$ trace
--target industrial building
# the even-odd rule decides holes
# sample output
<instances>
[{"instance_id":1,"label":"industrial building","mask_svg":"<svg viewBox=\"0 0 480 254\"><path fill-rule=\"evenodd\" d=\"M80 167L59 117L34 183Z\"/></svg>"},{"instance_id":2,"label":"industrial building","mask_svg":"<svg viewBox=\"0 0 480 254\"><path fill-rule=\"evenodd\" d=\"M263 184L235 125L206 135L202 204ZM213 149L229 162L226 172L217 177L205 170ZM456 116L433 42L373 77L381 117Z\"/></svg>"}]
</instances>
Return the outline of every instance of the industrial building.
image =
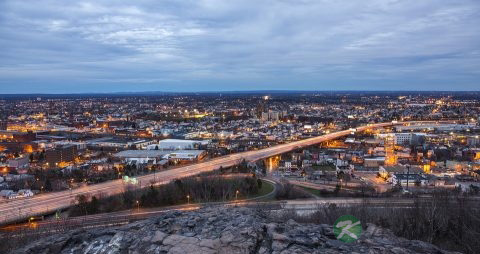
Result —
<instances>
[{"instance_id":1,"label":"industrial building","mask_svg":"<svg viewBox=\"0 0 480 254\"><path fill-rule=\"evenodd\" d=\"M113 156L117 158L123 159L125 163L130 164L134 164L138 165L141 164L162 164L166 161L179 162L190 162L202 160L205 157L206 153L204 150L178 150L174 151L158 150L128 150L117 153Z\"/></svg>"},{"instance_id":2,"label":"industrial building","mask_svg":"<svg viewBox=\"0 0 480 254\"><path fill-rule=\"evenodd\" d=\"M186 150L199 149L202 145L206 145L211 141L194 140L171 139L166 139L165 140L161 140L158 144L154 144L147 146L147 150Z\"/></svg>"}]
</instances>

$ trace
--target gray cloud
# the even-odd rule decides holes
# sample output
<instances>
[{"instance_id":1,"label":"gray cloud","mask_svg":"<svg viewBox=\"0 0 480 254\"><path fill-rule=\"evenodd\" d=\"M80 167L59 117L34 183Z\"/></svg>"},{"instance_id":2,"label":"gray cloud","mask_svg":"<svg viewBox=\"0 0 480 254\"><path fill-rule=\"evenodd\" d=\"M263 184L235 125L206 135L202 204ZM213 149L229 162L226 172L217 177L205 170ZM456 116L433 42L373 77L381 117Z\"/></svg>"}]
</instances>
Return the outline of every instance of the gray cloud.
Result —
<instances>
[{"instance_id":1,"label":"gray cloud","mask_svg":"<svg viewBox=\"0 0 480 254\"><path fill-rule=\"evenodd\" d=\"M35 0L27 1L5 0L0 4L0 48L0 93L38 92L173 90L310 89L415 89L446 90L451 89L478 90L480 59L480 34L477 27L480 22L480 3L476 1L428 1L381 1L223 1L219 0L187 1L118 1L73 1Z\"/></svg>"}]
</instances>

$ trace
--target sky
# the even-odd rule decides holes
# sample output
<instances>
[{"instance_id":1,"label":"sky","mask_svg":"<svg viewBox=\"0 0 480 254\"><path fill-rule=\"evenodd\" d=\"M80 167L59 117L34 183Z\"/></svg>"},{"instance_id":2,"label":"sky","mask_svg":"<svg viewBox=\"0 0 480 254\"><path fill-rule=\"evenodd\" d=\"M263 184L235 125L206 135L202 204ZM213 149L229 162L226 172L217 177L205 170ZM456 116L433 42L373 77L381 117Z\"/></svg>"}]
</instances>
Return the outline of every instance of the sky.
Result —
<instances>
[{"instance_id":1,"label":"sky","mask_svg":"<svg viewBox=\"0 0 480 254\"><path fill-rule=\"evenodd\" d=\"M184 0L178 1L146 0L124 1L0 0L0 94L35 93L61 93L167 91L185 92L198 91L284 90L480 90L480 0L364 0L360 1L318 0L231 0Z\"/></svg>"}]
</instances>

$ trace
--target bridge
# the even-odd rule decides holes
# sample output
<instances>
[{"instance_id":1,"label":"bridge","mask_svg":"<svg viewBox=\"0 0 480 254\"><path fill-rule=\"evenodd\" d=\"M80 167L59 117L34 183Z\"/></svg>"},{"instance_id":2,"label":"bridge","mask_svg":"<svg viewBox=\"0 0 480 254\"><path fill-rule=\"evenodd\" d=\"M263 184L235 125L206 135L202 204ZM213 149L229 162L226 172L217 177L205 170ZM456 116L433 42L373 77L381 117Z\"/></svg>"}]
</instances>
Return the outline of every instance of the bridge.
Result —
<instances>
[{"instance_id":1,"label":"bridge","mask_svg":"<svg viewBox=\"0 0 480 254\"><path fill-rule=\"evenodd\" d=\"M243 152L216 158L198 163L138 177L138 181L137 188L148 187L151 183L160 184L164 184L176 179L196 175L200 173L216 170L220 167L229 167L237 164L244 159L248 161L255 161L309 146L351 134L352 130L344 130L320 136L285 144L278 145L260 150ZM119 194L123 192L126 184L123 180L119 179L98 184L90 185L70 190L51 193L41 194L32 198L15 200L6 202L0 204L0 224L5 224L29 218L30 217L51 213L71 206L77 195L98 195L109 196ZM400 125L412 122L395 122L371 124L354 129L359 132L369 129L388 127L396 125Z\"/></svg>"}]
</instances>

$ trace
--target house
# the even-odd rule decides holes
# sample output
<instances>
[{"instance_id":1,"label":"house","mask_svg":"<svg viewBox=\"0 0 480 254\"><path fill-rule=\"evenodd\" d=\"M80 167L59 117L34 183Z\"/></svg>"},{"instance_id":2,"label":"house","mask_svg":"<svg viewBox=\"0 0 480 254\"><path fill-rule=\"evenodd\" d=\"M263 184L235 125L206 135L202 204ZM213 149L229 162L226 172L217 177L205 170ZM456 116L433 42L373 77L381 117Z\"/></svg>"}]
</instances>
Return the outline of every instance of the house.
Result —
<instances>
[{"instance_id":1,"label":"house","mask_svg":"<svg viewBox=\"0 0 480 254\"><path fill-rule=\"evenodd\" d=\"M396 173L391 177L392 185L398 185L407 186L407 182L409 186L413 186L417 185L424 186L428 184L428 182L427 178L420 174L415 173L411 174Z\"/></svg>"},{"instance_id":2,"label":"house","mask_svg":"<svg viewBox=\"0 0 480 254\"><path fill-rule=\"evenodd\" d=\"M376 157L372 158L364 158L364 167L378 167L385 164L385 157Z\"/></svg>"},{"instance_id":3,"label":"house","mask_svg":"<svg viewBox=\"0 0 480 254\"><path fill-rule=\"evenodd\" d=\"M348 163L348 161L342 161L344 160L337 159L337 161L335 165L336 169L336 171L337 175L341 173L346 174L352 174L353 172L354 166Z\"/></svg>"},{"instance_id":4,"label":"house","mask_svg":"<svg viewBox=\"0 0 480 254\"><path fill-rule=\"evenodd\" d=\"M405 166L399 165L395 165L397 166L379 166L379 170L378 172L381 177L386 179L396 173L401 173L405 174L409 173L412 174L416 173L418 174L423 173L423 171L421 167L417 166L410 166L410 169Z\"/></svg>"},{"instance_id":5,"label":"house","mask_svg":"<svg viewBox=\"0 0 480 254\"><path fill-rule=\"evenodd\" d=\"M25 156L26 157L22 157L11 159L10 158L7 162L9 167L16 168L23 168L28 166L30 161L29 162L29 157Z\"/></svg>"},{"instance_id":6,"label":"house","mask_svg":"<svg viewBox=\"0 0 480 254\"><path fill-rule=\"evenodd\" d=\"M30 197L34 196L34 193L29 189L21 189L18 191L18 195L21 196L26 197Z\"/></svg>"},{"instance_id":7,"label":"house","mask_svg":"<svg viewBox=\"0 0 480 254\"><path fill-rule=\"evenodd\" d=\"M14 199L18 197L18 194L16 193L12 190L1 190L0 192L0 196L5 198L8 199Z\"/></svg>"}]
</instances>

